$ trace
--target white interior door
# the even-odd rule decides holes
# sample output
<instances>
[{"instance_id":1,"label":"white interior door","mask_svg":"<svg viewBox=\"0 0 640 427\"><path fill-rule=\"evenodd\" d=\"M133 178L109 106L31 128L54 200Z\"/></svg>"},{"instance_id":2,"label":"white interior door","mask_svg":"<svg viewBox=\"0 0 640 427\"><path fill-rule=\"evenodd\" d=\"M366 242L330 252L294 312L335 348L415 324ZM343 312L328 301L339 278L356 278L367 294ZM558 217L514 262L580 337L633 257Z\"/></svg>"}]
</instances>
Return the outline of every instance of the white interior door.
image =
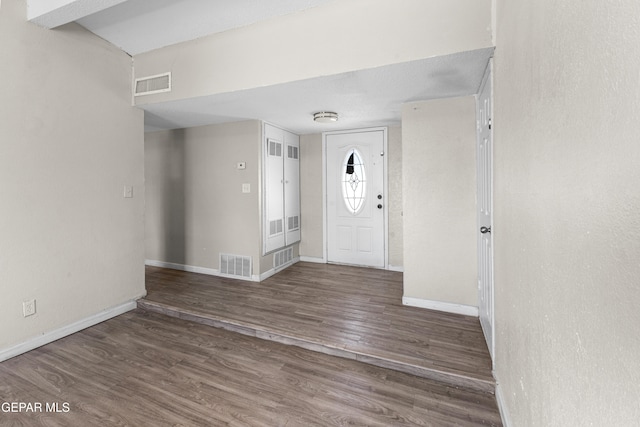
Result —
<instances>
[{"instance_id":1,"label":"white interior door","mask_svg":"<svg viewBox=\"0 0 640 427\"><path fill-rule=\"evenodd\" d=\"M327 258L329 262L385 268L385 214L386 208L384 154L386 133L384 129L367 131L326 134L327 239Z\"/></svg>"},{"instance_id":2,"label":"white interior door","mask_svg":"<svg viewBox=\"0 0 640 427\"><path fill-rule=\"evenodd\" d=\"M492 360L494 355L494 293L493 270L493 246L492 231L493 203L492 132L492 103L491 76L490 67L488 67L481 90L477 99L477 119L478 123L477 154L477 198L478 220L478 278L479 300L479 316Z\"/></svg>"},{"instance_id":3,"label":"white interior door","mask_svg":"<svg viewBox=\"0 0 640 427\"><path fill-rule=\"evenodd\" d=\"M300 221L300 212L299 157L300 151L299 136L266 123L264 123L263 173L263 255L299 241L301 236Z\"/></svg>"},{"instance_id":4,"label":"white interior door","mask_svg":"<svg viewBox=\"0 0 640 427\"><path fill-rule=\"evenodd\" d=\"M266 140L266 146L264 150L264 254L285 246L284 200L283 183L284 179L283 156L286 150L283 138L279 134L280 140L270 136Z\"/></svg>"},{"instance_id":5,"label":"white interior door","mask_svg":"<svg viewBox=\"0 0 640 427\"><path fill-rule=\"evenodd\" d=\"M284 206L285 228L286 232L285 239L285 244L290 245L301 240L300 217L300 195L299 172L299 136L288 132L284 132L285 152L283 153L284 159Z\"/></svg>"}]
</instances>

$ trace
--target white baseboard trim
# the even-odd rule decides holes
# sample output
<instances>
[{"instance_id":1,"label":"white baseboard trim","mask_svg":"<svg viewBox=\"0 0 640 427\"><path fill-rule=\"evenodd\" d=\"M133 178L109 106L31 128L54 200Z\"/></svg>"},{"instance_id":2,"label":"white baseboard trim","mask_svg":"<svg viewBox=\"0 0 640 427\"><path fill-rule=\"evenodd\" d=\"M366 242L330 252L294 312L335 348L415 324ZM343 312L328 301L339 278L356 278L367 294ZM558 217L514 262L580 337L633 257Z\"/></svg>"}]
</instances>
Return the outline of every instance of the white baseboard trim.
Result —
<instances>
[{"instance_id":1,"label":"white baseboard trim","mask_svg":"<svg viewBox=\"0 0 640 427\"><path fill-rule=\"evenodd\" d=\"M498 407L502 421L504 427L513 427L514 425L511 420L510 414L506 402L504 392L496 377L496 391L495 393ZM494 376L495 378L495 371Z\"/></svg>"},{"instance_id":2,"label":"white baseboard trim","mask_svg":"<svg viewBox=\"0 0 640 427\"><path fill-rule=\"evenodd\" d=\"M291 261L287 263L282 265L276 269L277 268L273 268L265 272L260 274L259 278L259 282L265 280L279 272L283 270L300 261L300 257L296 257L291 260Z\"/></svg>"},{"instance_id":3,"label":"white baseboard trim","mask_svg":"<svg viewBox=\"0 0 640 427\"><path fill-rule=\"evenodd\" d=\"M276 274L277 272L281 270L282 269L278 269L276 272L276 269L272 268L272 269L260 274L259 279L260 282L265 280ZM282 266L285 267L291 264L287 264L286 266Z\"/></svg>"},{"instance_id":4,"label":"white baseboard trim","mask_svg":"<svg viewBox=\"0 0 640 427\"><path fill-rule=\"evenodd\" d=\"M145 260L145 265L171 269L202 274L222 277L255 282L261 281L260 275L252 275L251 278L224 274L219 272L219 270L210 268L180 264L154 260Z\"/></svg>"},{"instance_id":5,"label":"white baseboard trim","mask_svg":"<svg viewBox=\"0 0 640 427\"><path fill-rule=\"evenodd\" d=\"M444 302L420 299L409 297L403 297L402 300L403 305L429 309L458 314L477 317L479 316L479 312L478 307Z\"/></svg>"},{"instance_id":6,"label":"white baseboard trim","mask_svg":"<svg viewBox=\"0 0 640 427\"><path fill-rule=\"evenodd\" d=\"M178 270L197 273L209 275L220 275L219 271L215 269L208 268L167 262L154 260L145 260L145 265Z\"/></svg>"},{"instance_id":7,"label":"white baseboard trim","mask_svg":"<svg viewBox=\"0 0 640 427\"><path fill-rule=\"evenodd\" d=\"M105 310L73 323L35 337L15 346L0 350L0 362L4 361L42 346L107 320L127 312L136 308L136 301L133 300Z\"/></svg>"},{"instance_id":8,"label":"white baseboard trim","mask_svg":"<svg viewBox=\"0 0 640 427\"><path fill-rule=\"evenodd\" d=\"M299 259L303 262L317 263L326 264L327 262L324 258L312 257L304 256L300 256Z\"/></svg>"},{"instance_id":9,"label":"white baseboard trim","mask_svg":"<svg viewBox=\"0 0 640 427\"><path fill-rule=\"evenodd\" d=\"M326 264L328 263L326 259L324 258L314 257L304 256L300 256L299 259L300 261L305 262L315 263ZM387 270L392 271L400 272L404 272L404 267L402 266L396 266L388 265Z\"/></svg>"}]
</instances>

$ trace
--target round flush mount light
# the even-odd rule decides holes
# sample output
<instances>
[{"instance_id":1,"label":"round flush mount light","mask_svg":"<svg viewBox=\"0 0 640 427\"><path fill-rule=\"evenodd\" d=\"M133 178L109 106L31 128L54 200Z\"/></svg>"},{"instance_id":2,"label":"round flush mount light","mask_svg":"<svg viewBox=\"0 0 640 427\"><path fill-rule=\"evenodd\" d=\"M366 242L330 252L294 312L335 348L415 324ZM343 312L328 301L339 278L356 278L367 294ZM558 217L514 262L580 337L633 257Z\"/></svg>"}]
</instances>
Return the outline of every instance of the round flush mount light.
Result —
<instances>
[{"instance_id":1,"label":"round flush mount light","mask_svg":"<svg viewBox=\"0 0 640 427\"><path fill-rule=\"evenodd\" d=\"M334 112L328 112L322 111L324 112L318 112L313 114L313 117L314 121L322 123L329 123L336 122L338 119L338 114Z\"/></svg>"}]
</instances>

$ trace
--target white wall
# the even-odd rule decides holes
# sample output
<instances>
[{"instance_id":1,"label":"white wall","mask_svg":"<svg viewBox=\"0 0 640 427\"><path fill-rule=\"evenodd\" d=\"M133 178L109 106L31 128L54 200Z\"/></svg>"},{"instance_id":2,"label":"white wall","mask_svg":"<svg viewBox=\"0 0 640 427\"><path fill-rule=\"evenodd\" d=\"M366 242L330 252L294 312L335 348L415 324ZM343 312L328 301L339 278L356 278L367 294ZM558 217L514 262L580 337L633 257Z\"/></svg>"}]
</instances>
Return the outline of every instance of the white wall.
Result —
<instances>
[{"instance_id":1,"label":"white wall","mask_svg":"<svg viewBox=\"0 0 640 427\"><path fill-rule=\"evenodd\" d=\"M476 142L475 123L475 97L462 97L407 104L402 109L402 147L403 205L404 297L414 299L477 307L476 210L475 202L476 184L475 146Z\"/></svg>"},{"instance_id":2,"label":"white wall","mask_svg":"<svg viewBox=\"0 0 640 427\"><path fill-rule=\"evenodd\" d=\"M0 213L0 350L9 348L144 295L143 176L143 113L131 107L131 57L74 24L50 31L26 22L26 4L24 0L3 0L0 14ZM37 315L23 318L22 301L36 298ZM134 198L122 198L124 185L134 186Z\"/></svg>"},{"instance_id":3,"label":"white wall","mask_svg":"<svg viewBox=\"0 0 640 427\"><path fill-rule=\"evenodd\" d=\"M172 92L145 96L136 98L137 105L229 92L357 70L483 48L491 47L491 0L404 0L400 3L381 0L341 0L240 28L134 56L136 78L172 71Z\"/></svg>"},{"instance_id":4,"label":"white wall","mask_svg":"<svg viewBox=\"0 0 640 427\"><path fill-rule=\"evenodd\" d=\"M226 253L253 257L253 275L261 274L260 201L261 121L249 121L149 133L145 134L145 175L147 190L146 223L146 259L213 269L219 269L219 253ZM250 183L251 193L242 193L242 183ZM240 170L235 166L240 161L246 162L246 169ZM274 265L265 263L267 270Z\"/></svg>"},{"instance_id":5,"label":"white wall","mask_svg":"<svg viewBox=\"0 0 640 427\"><path fill-rule=\"evenodd\" d=\"M640 3L634 0L612 1L497 1L495 64L495 197L496 363L501 392L513 426L637 426L640 419L640 199Z\"/></svg>"}]
</instances>

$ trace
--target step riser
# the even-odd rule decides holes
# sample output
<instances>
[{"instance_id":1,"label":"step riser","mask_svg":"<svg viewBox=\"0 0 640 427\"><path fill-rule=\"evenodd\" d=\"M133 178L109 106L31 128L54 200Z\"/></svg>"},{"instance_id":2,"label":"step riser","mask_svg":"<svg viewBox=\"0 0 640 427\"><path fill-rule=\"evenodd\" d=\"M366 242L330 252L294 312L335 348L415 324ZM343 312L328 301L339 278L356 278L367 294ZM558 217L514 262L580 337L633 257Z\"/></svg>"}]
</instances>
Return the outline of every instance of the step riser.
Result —
<instances>
[{"instance_id":1,"label":"step riser","mask_svg":"<svg viewBox=\"0 0 640 427\"><path fill-rule=\"evenodd\" d=\"M453 386L493 394L495 393L495 383L418 366L408 364L336 347L278 333L232 322L224 319L218 319L181 309L176 309L167 305L143 300L138 300L138 308L197 323L283 344L295 346L312 351L334 356L358 361L372 365L397 371L440 382Z\"/></svg>"}]
</instances>

